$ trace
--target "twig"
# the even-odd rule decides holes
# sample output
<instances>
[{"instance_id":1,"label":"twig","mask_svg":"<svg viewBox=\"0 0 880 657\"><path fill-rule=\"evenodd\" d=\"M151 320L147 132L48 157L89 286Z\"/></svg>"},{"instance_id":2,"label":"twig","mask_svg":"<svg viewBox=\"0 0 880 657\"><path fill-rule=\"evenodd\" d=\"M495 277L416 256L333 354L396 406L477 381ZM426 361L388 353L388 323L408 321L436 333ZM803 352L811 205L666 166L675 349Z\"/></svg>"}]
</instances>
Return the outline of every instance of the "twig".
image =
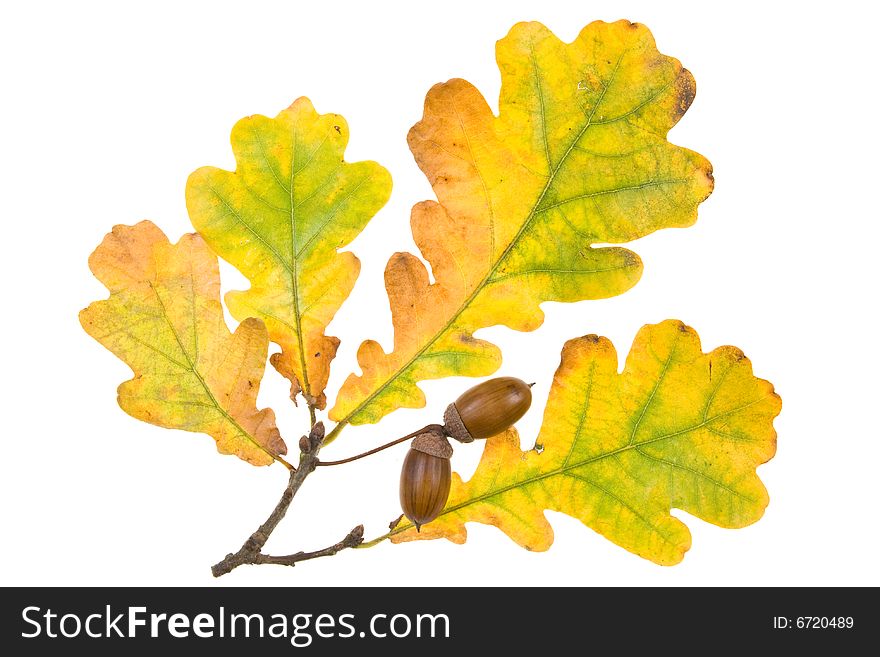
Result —
<instances>
[{"instance_id":1,"label":"twig","mask_svg":"<svg viewBox=\"0 0 880 657\"><path fill-rule=\"evenodd\" d=\"M329 547L312 552L299 552L294 554L282 556L265 555L260 553L256 555L252 563L259 564L271 564L293 566L298 562L328 556L332 556L344 549L358 547L363 541L364 529L363 525L359 525L354 528L339 542Z\"/></svg>"},{"instance_id":2,"label":"twig","mask_svg":"<svg viewBox=\"0 0 880 657\"><path fill-rule=\"evenodd\" d=\"M383 445L357 455L343 459L334 461L318 461L316 466L333 466L347 463L358 460L376 453L410 439L423 432L433 430L437 430L444 431L444 426L437 424L431 424Z\"/></svg>"},{"instance_id":3,"label":"twig","mask_svg":"<svg viewBox=\"0 0 880 657\"><path fill-rule=\"evenodd\" d=\"M277 505L265 522L248 538L237 552L227 554L223 560L212 566L212 573L216 578L226 574L241 565L256 563L263 547L278 524L285 515L295 495L307 477L315 468L318 461L318 455L324 439L324 425L319 421L312 428L308 437L301 441L301 454L299 466L296 470L291 470L288 483Z\"/></svg>"},{"instance_id":4,"label":"twig","mask_svg":"<svg viewBox=\"0 0 880 657\"><path fill-rule=\"evenodd\" d=\"M315 422L308 436L301 437L299 445L301 453L299 467L291 470L288 483L278 503L266 521L248 538L237 552L227 554L225 558L210 568L214 577L220 577L245 564L270 564L292 566L299 562L327 556L333 556L343 549L372 546L403 530L399 527L390 527L391 532L364 544L364 528L362 524L354 528L340 541L326 548L311 552L302 551L287 555L266 555L262 550L272 533L285 515L295 496L309 474L319 466L341 465L366 457L410 439L427 430L436 429L445 430L442 425L430 425L363 453L336 461L319 461L318 454L325 442L325 430L322 422Z\"/></svg>"}]
</instances>

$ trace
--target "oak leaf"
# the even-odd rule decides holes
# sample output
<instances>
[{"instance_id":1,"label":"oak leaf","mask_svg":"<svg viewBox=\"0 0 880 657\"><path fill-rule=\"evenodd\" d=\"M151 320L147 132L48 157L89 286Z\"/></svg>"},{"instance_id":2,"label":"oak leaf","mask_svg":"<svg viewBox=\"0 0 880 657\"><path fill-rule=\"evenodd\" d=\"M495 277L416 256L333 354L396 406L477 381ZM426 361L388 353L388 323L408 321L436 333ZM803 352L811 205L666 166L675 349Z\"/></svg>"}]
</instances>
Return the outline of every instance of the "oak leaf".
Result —
<instances>
[{"instance_id":1,"label":"oak leaf","mask_svg":"<svg viewBox=\"0 0 880 657\"><path fill-rule=\"evenodd\" d=\"M502 80L497 118L476 88L460 78L432 87L426 98L423 119L409 131L409 146L437 196L438 202L425 201L412 208L411 223L414 240L431 267L436 281L431 285L424 263L409 253L394 254L384 272L394 327L394 349L387 355L376 341L365 341L357 352L362 374L347 377L330 415L342 425L375 422L396 408L425 406L418 381L455 375L481 376L493 373L502 361L498 347L472 336L477 329L500 324L522 332L536 329L543 321L541 302L597 299L621 294L637 282L643 268L639 257L628 249L595 245L629 242L661 228L689 226L696 220L698 205L713 191L711 164L699 154L668 142L666 136L690 105L696 92L693 76L674 58L659 54L649 30L640 24L591 22L570 45L562 42L540 23L519 23L496 46Z\"/></svg>"},{"instance_id":2,"label":"oak leaf","mask_svg":"<svg viewBox=\"0 0 880 657\"><path fill-rule=\"evenodd\" d=\"M466 541L466 521L495 525L528 550L548 550L554 533L543 512L550 509L571 515L618 545L662 565L679 563L692 542L686 524L669 514L676 507L721 527L739 528L759 520L770 498L754 469L774 456L777 438L772 423L782 404L771 383L753 376L750 361L736 347L724 346L704 355L696 332L680 322L671 320L642 328L635 340L622 373L618 373L618 356L610 340L591 335L567 341L552 386L535 449L522 453L515 429L490 439L474 475L466 484L456 473L446 510L417 534L410 523L402 524L390 533L392 542L444 537L461 544Z\"/></svg>"},{"instance_id":3,"label":"oak leaf","mask_svg":"<svg viewBox=\"0 0 880 657\"><path fill-rule=\"evenodd\" d=\"M173 246L159 228L147 220L132 226L116 226L88 259L92 272L110 290L110 299L94 302L78 316L86 332L133 368L134 377L118 386L118 403L132 417L163 427L211 434L222 454L233 454L254 465L267 465L286 452L271 409L256 410L256 400L267 356L268 336L262 321L247 318L232 335L226 325L219 299L220 280L217 258L198 235L186 234Z\"/></svg>"},{"instance_id":4,"label":"oak leaf","mask_svg":"<svg viewBox=\"0 0 880 657\"><path fill-rule=\"evenodd\" d=\"M205 166L190 175L186 190L187 206L193 226L219 256L239 269L251 282L250 290L228 292L226 303L235 319L257 317L265 322L271 339L283 349L270 360L276 369L291 382L291 399L301 390L308 403L323 409L330 365L340 341L324 334L327 326L350 292L360 271L360 262L353 253L336 251L350 243L389 198L392 183L388 172L376 162L345 163L343 155L349 136L346 120L335 114L318 114L308 99L303 96L273 119L258 115L244 118L233 127L231 141L236 160L235 172Z\"/></svg>"}]
</instances>

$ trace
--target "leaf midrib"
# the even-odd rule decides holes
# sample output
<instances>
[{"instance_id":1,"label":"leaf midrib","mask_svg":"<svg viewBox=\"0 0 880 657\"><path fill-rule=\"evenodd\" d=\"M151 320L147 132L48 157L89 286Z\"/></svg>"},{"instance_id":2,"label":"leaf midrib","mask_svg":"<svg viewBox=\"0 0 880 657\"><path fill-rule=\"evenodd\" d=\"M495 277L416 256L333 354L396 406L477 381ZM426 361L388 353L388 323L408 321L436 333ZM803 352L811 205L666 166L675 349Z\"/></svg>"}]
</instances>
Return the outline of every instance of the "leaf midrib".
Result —
<instances>
[{"instance_id":1,"label":"leaf midrib","mask_svg":"<svg viewBox=\"0 0 880 657\"><path fill-rule=\"evenodd\" d=\"M307 403L311 404L313 399L305 351L305 337L302 331L302 317L307 310L302 310L300 305L298 260L309 246L333 219L339 210L339 206L352 197L371 176L367 175L355 184L349 192L336 203L337 207L301 247L297 243L295 183L298 174L308 168L316 155L330 137L329 132L311 154L303 165L296 169L297 131L294 125L291 159L290 178L287 187L282 183L277 173L271 165L261 134L255 130L254 135L260 147L261 156L281 189L288 192L290 210L284 212L289 215L290 231L290 263L286 262L266 241L262 240L289 274L294 320L294 326L290 326L287 322L282 322L294 331L296 335L297 348L302 374L302 391L306 398ZM313 193L305 201L315 194L333 178L339 166L318 185ZM261 313L266 310L258 309Z\"/></svg>"},{"instance_id":2,"label":"leaf midrib","mask_svg":"<svg viewBox=\"0 0 880 657\"><path fill-rule=\"evenodd\" d=\"M517 244L536 216L541 203L555 180L558 173L577 144L583 137L592 124L593 117L603 102L608 89L613 83L621 62L629 50L625 50L619 57L607 83L603 85L603 90L592 109L583 128L578 133L549 175L546 183L519 230L485 276L439 331L403 365L399 368L379 387L342 419L331 433L335 433L350 422L352 418L363 410L393 382L398 378L453 326L456 321L482 291Z\"/></svg>"},{"instance_id":3,"label":"leaf midrib","mask_svg":"<svg viewBox=\"0 0 880 657\"><path fill-rule=\"evenodd\" d=\"M567 464L544 473L516 481L508 485L466 500L454 506L446 508L440 515L441 517L472 505L480 503L518 488L523 488L548 478L563 475L572 470L577 469L631 450L639 451L639 447L670 439L693 432L710 424L718 419L738 412L763 401L773 395L771 393L743 405L718 414L702 421L695 425L667 434L636 443L627 444L610 451L595 455L572 464ZM397 527L382 538L387 538L412 528L412 524L401 527Z\"/></svg>"},{"instance_id":4,"label":"leaf midrib","mask_svg":"<svg viewBox=\"0 0 880 657\"><path fill-rule=\"evenodd\" d=\"M290 283L290 291L293 310L297 349L301 367L301 388L308 404L311 405L312 396L306 363L302 323L299 302L296 234L295 199L295 180L297 172L296 167L297 134L296 123L294 123L291 156L291 164L289 180L286 188L270 162L261 133L254 127L253 133L260 149L260 154L276 182L282 190L288 192L289 208L288 216L289 222L290 245L289 250L290 262L286 264L276 251L276 257L288 271ZM303 168L307 167L314 155L323 145L326 140L326 136L316 149ZM270 246L266 240L262 240L265 245Z\"/></svg>"},{"instance_id":5,"label":"leaf midrib","mask_svg":"<svg viewBox=\"0 0 880 657\"><path fill-rule=\"evenodd\" d=\"M259 443L251 433L247 431L221 406L208 385L196 367L188 352L185 348L181 339L169 316L165 305L158 291L151 281L147 281L161 308L162 317L167 325L187 363L187 367L202 387L209 400L215 409L243 436L262 451L275 460L278 456ZM195 324L192 330L196 331Z\"/></svg>"},{"instance_id":6,"label":"leaf midrib","mask_svg":"<svg viewBox=\"0 0 880 657\"><path fill-rule=\"evenodd\" d=\"M304 338L302 334L302 320L300 312L298 284L296 231L295 214L295 199L296 157L297 135L296 124L294 124L293 139L293 147L291 155L291 166L289 186L290 218L290 253L291 265L290 269L291 291L294 308L294 316L296 331L298 352L301 364L302 378L302 391L308 404L311 408L313 398L307 368L305 355ZM314 152L322 147L326 137ZM305 166L311 162L311 157Z\"/></svg>"}]
</instances>

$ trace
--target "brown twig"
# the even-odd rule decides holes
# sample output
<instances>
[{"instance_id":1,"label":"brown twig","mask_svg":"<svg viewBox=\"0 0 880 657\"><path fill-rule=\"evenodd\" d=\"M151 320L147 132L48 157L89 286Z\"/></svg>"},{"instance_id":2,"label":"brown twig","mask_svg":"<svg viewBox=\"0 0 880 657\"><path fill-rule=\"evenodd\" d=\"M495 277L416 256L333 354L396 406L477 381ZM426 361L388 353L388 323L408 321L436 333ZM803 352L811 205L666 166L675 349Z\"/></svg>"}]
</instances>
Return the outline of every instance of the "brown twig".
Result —
<instances>
[{"instance_id":1,"label":"brown twig","mask_svg":"<svg viewBox=\"0 0 880 657\"><path fill-rule=\"evenodd\" d=\"M244 564L271 563L283 563L289 566L298 561L334 554L343 548L355 546L363 541L363 528L359 526L352 530L341 542L323 550L311 553L302 552L284 557L271 557L260 552L277 526L286 513L294 497L307 477L315 468L318 462L318 455L324 439L324 425L320 422L316 422L308 435L300 443L301 453L299 467L290 472L289 481L278 503L266 521L248 538L237 552L227 554L225 558L210 568L214 577L219 577Z\"/></svg>"},{"instance_id":2,"label":"brown twig","mask_svg":"<svg viewBox=\"0 0 880 657\"><path fill-rule=\"evenodd\" d=\"M357 547L363 542L364 530L363 525L359 525L354 528L339 542L329 547L312 552L299 552L291 555L279 556L267 555L259 553L255 556L253 563L258 564L269 564L293 566L298 562L327 556L332 556L344 549Z\"/></svg>"}]
</instances>

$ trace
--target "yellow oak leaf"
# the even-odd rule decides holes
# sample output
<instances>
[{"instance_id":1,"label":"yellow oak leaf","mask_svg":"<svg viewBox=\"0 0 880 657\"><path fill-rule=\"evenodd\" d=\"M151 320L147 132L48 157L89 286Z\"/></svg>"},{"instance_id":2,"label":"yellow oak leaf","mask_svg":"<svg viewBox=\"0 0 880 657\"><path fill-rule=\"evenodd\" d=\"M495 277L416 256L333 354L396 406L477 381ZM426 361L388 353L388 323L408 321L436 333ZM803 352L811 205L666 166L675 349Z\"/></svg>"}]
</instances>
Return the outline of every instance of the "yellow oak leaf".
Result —
<instances>
[{"instance_id":1,"label":"yellow oak leaf","mask_svg":"<svg viewBox=\"0 0 880 657\"><path fill-rule=\"evenodd\" d=\"M250 290L229 292L225 299L232 315L240 321L252 316L264 320L271 339L283 349L270 360L277 370L291 381L291 397L301 390L308 403L322 409L326 402L324 390L340 340L323 332L349 294L360 271L360 262L351 252L336 252L351 242L389 198L392 183L388 171L373 161L346 163L343 158L349 135L347 123L339 114L318 114L308 99L302 97L273 119L259 115L243 118L233 128L231 140L237 164L235 173L211 167L202 167L189 176L186 191L187 206L193 226L217 254L240 270L251 282Z\"/></svg>"},{"instance_id":2,"label":"yellow oak leaf","mask_svg":"<svg viewBox=\"0 0 880 657\"><path fill-rule=\"evenodd\" d=\"M268 337L264 324L258 319L245 319L233 334L227 329L219 299L220 283L217 258L197 234L186 234L173 246L159 228L147 220L132 226L115 226L89 258L89 266L95 276L110 290L110 298L95 302L80 312L79 319L85 331L130 366L135 376L118 387L118 403L124 411L134 417L158 426L210 434L216 441L219 452L234 455L254 465L269 465L287 451L276 426L272 409L256 410L256 400L267 357Z\"/></svg>"},{"instance_id":3,"label":"yellow oak leaf","mask_svg":"<svg viewBox=\"0 0 880 657\"><path fill-rule=\"evenodd\" d=\"M774 456L777 442L772 420L781 410L781 401L770 383L754 376L749 360L736 347L724 346L704 355L696 332L678 321L670 320L643 328L636 337L622 373L618 373L618 356L610 341L591 334L565 343L534 450L522 452L514 428L489 440L475 474L466 484L456 473L445 512L417 533L408 522L398 526L388 535L394 542L445 537L456 543L466 542L466 521L495 525L528 550L548 550L553 540L553 531L544 514L547 509L573 516L618 545L660 565L678 564L692 543L686 524L669 514L675 507L722 527L739 528L759 520L769 501L767 492L754 469Z\"/></svg>"},{"instance_id":4,"label":"yellow oak leaf","mask_svg":"<svg viewBox=\"0 0 880 657\"><path fill-rule=\"evenodd\" d=\"M425 201L412 208L411 224L414 240L431 267L436 281L431 285L424 264L408 252L393 255L384 273L394 325L394 346L387 355L376 341L364 341L357 355L363 374L347 377L330 415L342 425L375 422L396 408L425 406L417 381L455 375L484 376L497 370L502 358L496 345L472 337L476 329L501 324L522 332L536 329L543 322L542 301L571 302L619 295L636 283L643 268L638 256L625 248L594 245L632 241L661 228L690 226L696 219L698 206L713 190L711 164L699 154L667 142L666 135L691 104L695 93L694 77L674 58L660 54L647 27L624 21L588 24L571 45L562 42L540 23L520 23L496 47L503 80L497 118L477 89L461 78L434 86L427 95L423 119L410 130L408 141L416 161L431 183L439 202Z\"/></svg>"}]
</instances>

